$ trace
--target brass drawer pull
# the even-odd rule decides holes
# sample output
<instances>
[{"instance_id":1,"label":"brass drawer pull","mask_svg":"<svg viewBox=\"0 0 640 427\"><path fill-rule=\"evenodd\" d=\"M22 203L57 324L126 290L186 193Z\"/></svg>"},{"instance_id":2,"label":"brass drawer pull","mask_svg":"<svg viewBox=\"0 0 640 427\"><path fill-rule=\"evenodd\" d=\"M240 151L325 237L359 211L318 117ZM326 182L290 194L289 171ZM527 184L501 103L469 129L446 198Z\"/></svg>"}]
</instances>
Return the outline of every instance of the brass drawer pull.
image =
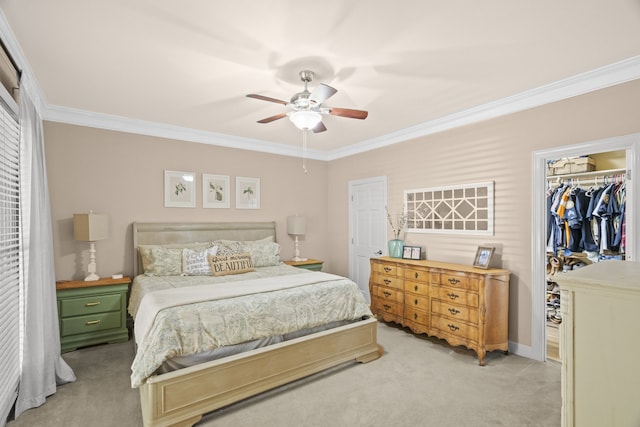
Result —
<instances>
[{"instance_id":1,"label":"brass drawer pull","mask_svg":"<svg viewBox=\"0 0 640 427\"><path fill-rule=\"evenodd\" d=\"M460 313L460 311L456 309L452 308L449 308L448 310L452 315L456 315Z\"/></svg>"},{"instance_id":2,"label":"brass drawer pull","mask_svg":"<svg viewBox=\"0 0 640 427\"><path fill-rule=\"evenodd\" d=\"M416 291L418 291L418 287L416 284L414 287L415 292Z\"/></svg>"},{"instance_id":3,"label":"brass drawer pull","mask_svg":"<svg viewBox=\"0 0 640 427\"><path fill-rule=\"evenodd\" d=\"M414 301L415 306L416 305L420 304L419 303L419 302L416 298Z\"/></svg>"},{"instance_id":4,"label":"brass drawer pull","mask_svg":"<svg viewBox=\"0 0 640 427\"><path fill-rule=\"evenodd\" d=\"M455 325L449 324L447 324L448 328L452 331L455 331L459 330L459 327Z\"/></svg>"},{"instance_id":5,"label":"brass drawer pull","mask_svg":"<svg viewBox=\"0 0 640 427\"><path fill-rule=\"evenodd\" d=\"M387 285L391 283L391 280L387 279L384 279L384 283Z\"/></svg>"},{"instance_id":6,"label":"brass drawer pull","mask_svg":"<svg viewBox=\"0 0 640 427\"><path fill-rule=\"evenodd\" d=\"M384 271L388 273L389 271L390 273L391 269L390 267L386 267L385 265L384 270Z\"/></svg>"},{"instance_id":7,"label":"brass drawer pull","mask_svg":"<svg viewBox=\"0 0 640 427\"><path fill-rule=\"evenodd\" d=\"M461 282L457 279L453 278L449 278L448 281L449 283L454 285L459 283Z\"/></svg>"},{"instance_id":8,"label":"brass drawer pull","mask_svg":"<svg viewBox=\"0 0 640 427\"><path fill-rule=\"evenodd\" d=\"M383 309L384 307L385 311L387 311L391 309L391 306L386 304L383 304Z\"/></svg>"},{"instance_id":9,"label":"brass drawer pull","mask_svg":"<svg viewBox=\"0 0 640 427\"><path fill-rule=\"evenodd\" d=\"M96 301L98 302L89 302L84 305L87 307L91 307L96 306L100 304L100 301Z\"/></svg>"},{"instance_id":10,"label":"brass drawer pull","mask_svg":"<svg viewBox=\"0 0 640 427\"><path fill-rule=\"evenodd\" d=\"M93 321L88 321L84 324L87 325L96 325L100 323L100 320L95 320Z\"/></svg>"},{"instance_id":11,"label":"brass drawer pull","mask_svg":"<svg viewBox=\"0 0 640 427\"><path fill-rule=\"evenodd\" d=\"M447 296L449 296L450 299L454 300L458 298L459 296L459 295L452 293L448 293Z\"/></svg>"},{"instance_id":12,"label":"brass drawer pull","mask_svg":"<svg viewBox=\"0 0 640 427\"><path fill-rule=\"evenodd\" d=\"M414 320L417 320L418 316L417 313L414 313Z\"/></svg>"},{"instance_id":13,"label":"brass drawer pull","mask_svg":"<svg viewBox=\"0 0 640 427\"><path fill-rule=\"evenodd\" d=\"M391 293L387 291L385 291L383 292L384 296L388 298L390 295L391 297Z\"/></svg>"},{"instance_id":14,"label":"brass drawer pull","mask_svg":"<svg viewBox=\"0 0 640 427\"><path fill-rule=\"evenodd\" d=\"M415 272L415 278L417 279L419 277L419 273Z\"/></svg>"}]
</instances>

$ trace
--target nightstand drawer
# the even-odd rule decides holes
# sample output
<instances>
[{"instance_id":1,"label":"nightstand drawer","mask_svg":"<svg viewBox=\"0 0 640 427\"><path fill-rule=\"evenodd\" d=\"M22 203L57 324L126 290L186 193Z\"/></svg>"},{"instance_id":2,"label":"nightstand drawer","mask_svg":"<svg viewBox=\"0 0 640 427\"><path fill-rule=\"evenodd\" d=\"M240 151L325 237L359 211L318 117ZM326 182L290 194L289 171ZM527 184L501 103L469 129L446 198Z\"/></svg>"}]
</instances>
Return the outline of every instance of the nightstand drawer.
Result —
<instances>
[{"instance_id":1,"label":"nightstand drawer","mask_svg":"<svg viewBox=\"0 0 640 427\"><path fill-rule=\"evenodd\" d=\"M121 298L120 294L112 294L108 295L95 295L86 297L78 298L62 299L60 302L60 317L64 318L72 316L84 315L96 313L100 313L120 310L121 306Z\"/></svg>"},{"instance_id":2,"label":"nightstand drawer","mask_svg":"<svg viewBox=\"0 0 640 427\"><path fill-rule=\"evenodd\" d=\"M71 335L107 330L108 329L115 329L123 327L121 320L122 318L120 311L104 313L76 317L64 319L61 320L61 329L60 333L61 337L65 337Z\"/></svg>"}]
</instances>

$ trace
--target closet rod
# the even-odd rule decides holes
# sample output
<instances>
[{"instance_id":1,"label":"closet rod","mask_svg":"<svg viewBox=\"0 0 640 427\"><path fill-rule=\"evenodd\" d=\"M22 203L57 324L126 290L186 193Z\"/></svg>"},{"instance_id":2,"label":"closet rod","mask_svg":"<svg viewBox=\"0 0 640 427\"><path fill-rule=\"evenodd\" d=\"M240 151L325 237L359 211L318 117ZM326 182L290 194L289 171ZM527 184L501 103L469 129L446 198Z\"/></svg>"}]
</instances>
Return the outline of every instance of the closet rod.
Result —
<instances>
[{"instance_id":1,"label":"closet rod","mask_svg":"<svg viewBox=\"0 0 640 427\"><path fill-rule=\"evenodd\" d=\"M612 169L608 170L603 170L577 173L569 174L551 175L547 175L547 181L555 181L570 178L568 179L579 178L586 178L590 177L594 178L609 177L614 177L617 175L626 175L626 169Z\"/></svg>"}]
</instances>

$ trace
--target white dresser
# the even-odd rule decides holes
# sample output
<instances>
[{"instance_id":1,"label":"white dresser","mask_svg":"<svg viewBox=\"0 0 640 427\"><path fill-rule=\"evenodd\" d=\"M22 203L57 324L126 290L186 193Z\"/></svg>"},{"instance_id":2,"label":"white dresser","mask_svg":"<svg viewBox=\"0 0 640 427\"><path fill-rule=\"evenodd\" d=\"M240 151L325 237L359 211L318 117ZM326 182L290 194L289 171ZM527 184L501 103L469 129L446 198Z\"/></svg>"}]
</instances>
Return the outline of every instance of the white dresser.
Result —
<instances>
[{"instance_id":1,"label":"white dresser","mask_svg":"<svg viewBox=\"0 0 640 427\"><path fill-rule=\"evenodd\" d=\"M560 353L562 361L562 426L640 426L640 263L628 261L605 261L555 276L554 280L561 286L561 313L563 317L560 341Z\"/></svg>"}]
</instances>

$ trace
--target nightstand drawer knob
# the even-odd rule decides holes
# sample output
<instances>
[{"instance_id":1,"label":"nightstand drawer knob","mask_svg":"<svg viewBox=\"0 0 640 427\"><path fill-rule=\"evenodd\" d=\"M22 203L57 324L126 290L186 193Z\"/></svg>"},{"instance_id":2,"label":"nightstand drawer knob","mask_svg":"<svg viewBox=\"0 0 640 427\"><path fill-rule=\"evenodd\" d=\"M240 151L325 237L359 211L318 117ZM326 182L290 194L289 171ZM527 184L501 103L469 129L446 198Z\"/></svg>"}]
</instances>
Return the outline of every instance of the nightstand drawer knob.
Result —
<instances>
[{"instance_id":1,"label":"nightstand drawer knob","mask_svg":"<svg viewBox=\"0 0 640 427\"><path fill-rule=\"evenodd\" d=\"M96 306L100 304L100 301L96 301L98 302L89 302L84 305L87 307L91 307Z\"/></svg>"},{"instance_id":2,"label":"nightstand drawer knob","mask_svg":"<svg viewBox=\"0 0 640 427\"><path fill-rule=\"evenodd\" d=\"M84 324L87 325L96 325L100 323L100 320L95 320L93 321L88 321Z\"/></svg>"}]
</instances>

